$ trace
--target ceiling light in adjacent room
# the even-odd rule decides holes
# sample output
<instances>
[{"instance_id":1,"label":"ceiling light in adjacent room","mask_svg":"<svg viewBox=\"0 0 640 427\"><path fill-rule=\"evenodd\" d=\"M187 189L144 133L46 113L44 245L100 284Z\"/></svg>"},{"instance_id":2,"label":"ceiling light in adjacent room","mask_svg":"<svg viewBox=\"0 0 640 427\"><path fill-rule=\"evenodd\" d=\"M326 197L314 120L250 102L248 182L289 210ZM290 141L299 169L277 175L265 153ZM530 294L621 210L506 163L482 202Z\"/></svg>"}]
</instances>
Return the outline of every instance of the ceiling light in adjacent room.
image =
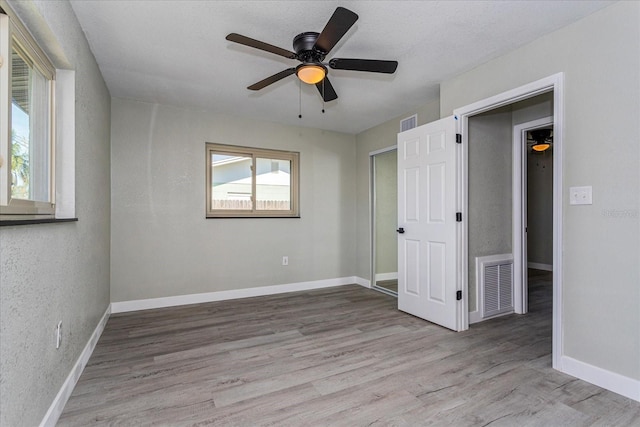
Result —
<instances>
[{"instance_id":1,"label":"ceiling light in adjacent room","mask_svg":"<svg viewBox=\"0 0 640 427\"><path fill-rule=\"evenodd\" d=\"M531 147L535 151L539 151L539 152L547 150L549 147L550 149L550 144L548 143L537 143Z\"/></svg>"}]
</instances>

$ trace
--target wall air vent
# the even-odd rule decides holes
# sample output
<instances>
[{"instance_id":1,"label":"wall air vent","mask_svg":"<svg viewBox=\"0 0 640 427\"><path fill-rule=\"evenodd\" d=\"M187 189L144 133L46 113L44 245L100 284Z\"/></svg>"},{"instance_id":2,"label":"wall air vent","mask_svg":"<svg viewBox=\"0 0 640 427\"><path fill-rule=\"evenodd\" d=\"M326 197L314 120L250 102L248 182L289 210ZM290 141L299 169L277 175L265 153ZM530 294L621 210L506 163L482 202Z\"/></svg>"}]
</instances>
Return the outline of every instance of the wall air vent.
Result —
<instances>
[{"instance_id":1,"label":"wall air vent","mask_svg":"<svg viewBox=\"0 0 640 427\"><path fill-rule=\"evenodd\" d=\"M413 114L415 115L406 118L400 121L400 132L403 132L411 129L417 127L417 114Z\"/></svg>"},{"instance_id":2,"label":"wall air vent","mask_svg":"<svg viewBox=\"0 0 640 427\"><path fill-rule=\"evenodd\" d=\"M480 313L483 319L514 312L513 293L513 259L512 254L506 254L502 255L498 255L476 258L476 276L477 280L476 284L479 291L479 305Z\"/></svg>"}]
</instances>

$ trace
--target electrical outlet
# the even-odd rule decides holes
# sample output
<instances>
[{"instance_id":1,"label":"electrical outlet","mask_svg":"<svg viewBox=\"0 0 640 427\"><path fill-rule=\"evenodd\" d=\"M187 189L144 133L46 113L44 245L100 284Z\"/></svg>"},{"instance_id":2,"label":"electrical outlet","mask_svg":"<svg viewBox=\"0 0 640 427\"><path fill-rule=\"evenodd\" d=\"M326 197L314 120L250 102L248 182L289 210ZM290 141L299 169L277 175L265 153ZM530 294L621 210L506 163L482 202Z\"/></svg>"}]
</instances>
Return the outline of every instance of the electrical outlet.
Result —
<instances>
[{"instance_id":1,"label":"electrical outlet","mask_svg":"<svg viewBox=\"0 0 640 427\"><path fill-rule=\"evenodd\" d=\"M62 321L59 321L56 327L56 349L59 349L61 345L62 339Z\"/></svg>"},{"instance_id":2,"label":"electrical outlet","mask_svg":"<svg viewBox=\"0 0 640 427\"><path fill-rule=\"evenodd\" d=\"M583 186L581 187L570 187L569 191L570 197L570 205L592 205L592 186Z\"/></svg>"},{"instance_id":3,"label":"electrical outlet","mask_svg":"<svg viewBox=\"0 0 640 427\"><path fill-rule=\"evenodd\" d=\"M287 266L289 263L288 256L283 256L282 259L282 264L283 266Z\"/></svg>"}]
</instances>

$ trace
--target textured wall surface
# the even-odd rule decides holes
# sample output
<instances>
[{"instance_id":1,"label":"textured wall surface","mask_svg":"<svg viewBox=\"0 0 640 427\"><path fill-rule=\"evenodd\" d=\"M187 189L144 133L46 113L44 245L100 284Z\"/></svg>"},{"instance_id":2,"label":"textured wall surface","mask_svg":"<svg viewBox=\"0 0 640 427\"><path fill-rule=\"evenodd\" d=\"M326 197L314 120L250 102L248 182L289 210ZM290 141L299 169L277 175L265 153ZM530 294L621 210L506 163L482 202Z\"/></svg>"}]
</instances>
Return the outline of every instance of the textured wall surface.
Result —
<instances>
[{"instance_id":1,"label":"textured wall surface","mask_svg":"<svg viewBox=\"0 0 640 427\"><path fill-rule=\"evenodd\" d=\"M565 87L563 165L563 324L564 354L580 361L635 379L640 379L640 240L640 121L640 44L640 2L617 2L608 7L497 59L488 62L441 85L441 112L445 115L457 108L559 72L564 72ZM593 185L593 206L569 206L569 186Z\"/></svg>"},{"instance_id":2,"label":"textured wall surface","mask_svg":"<svg viewBox=\"0 0 640 427\"><path fill-rule=\"evenodd\" d=\"M418 114L418 125L422 125L439 119L439 101L434 101L423 106L416 110L390 120L357 135L356 170L357 193L356 198L356 212L357 218L356 222L357 256L356 275L369 280L371 275L371 241L370 182L370 153L377 150L397 145L397 137L400 127L400 121L414 114Z\"/></svg>"},{"instance_id":3,"label":"textured wall surface","mask_svg":"<svg viewBox=\"0 0 640 427\"><path fill-rule=\"evenodd\" d=\"M468 201L469 205L468 220L468 263L469 311L477 310L476 291L476 258L484 256L511 253L512 247L512 115L510 106L468 118Z\"/></svg>"},{"instance_id":4,"label":"textured wall surface","mask_svg":"<svg viewBox=\"0 0 640 427\"><path fill-rule=\"evenodd\" d=\"M112 239L111 294L113 302L263 286L353 276L355 259L355 137L347 134L258 122L198 111L117 99L112 99ZM300 152L300 218L277 218L205 219L205 142L209 142L288 150ZM289 256L289 266L281 266L283 255Z\"/></svg>"},{"instance_id":5,"label":"textured wall surface","mask_svg":"<svg viewBox=\"0 0 640 427\"><path fill-rule=\"evenodd\" d=\"M48 224L0 228L0 406L0 426L33 426L39 424L109 304L110 204L110 96L83 34L67 1L39 2L24 1L10 3L32 31L47 36L41 41L57 67L70 67L76 71L76 212L78 223ZM55 350L54 328L60 319L63 323L63 339L61 349Z\"/></svg>"}]
</instances>

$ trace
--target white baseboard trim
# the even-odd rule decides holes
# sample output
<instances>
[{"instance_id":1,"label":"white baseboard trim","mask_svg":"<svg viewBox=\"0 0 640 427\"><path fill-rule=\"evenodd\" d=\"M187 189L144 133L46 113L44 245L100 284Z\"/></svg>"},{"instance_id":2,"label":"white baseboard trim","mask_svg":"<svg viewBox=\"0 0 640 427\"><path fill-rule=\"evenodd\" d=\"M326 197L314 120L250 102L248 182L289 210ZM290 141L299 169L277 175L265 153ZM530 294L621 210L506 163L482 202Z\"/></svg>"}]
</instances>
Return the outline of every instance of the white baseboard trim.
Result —
<instances>
[{"instance_id":1,"label":"white baseboard trim","mask_svg":"<svg viewBox=\"0 0 640 427\"><path fill-rule=\"evenodd\" d=\"M355 283L366 288L371 289L371 284L370 280L362 278L362 277L355 276Z\"/></svg>"},{"instance_id":2,"label":"white baseboard trim","mask_svg":"<svg viewBox=\"0 0 640 427\"><path fill-rule=\"evenodd\" d=\"M53 401L40 424L40 427L54 427L58 420L79 378L92 354L109 318L111 311L110 305L103 315L84 348L71 370L62 386Z\"/></svg>"},{"instance_id":3,"label":"white baseboard trim","mask_svg":"<svg viewBox=\"0 0 640 427\"><path fill-rule=\"evenodd\" d=\"M173 296L116 302L111 302L111 313L118 313L177 306L235 299L269 295L291 292L310 290L352 284L360 284L355 276L341 278L329 279L295 283L231 290Z\"/></svg>"},{"instance_id":4,"label":"white baseboard trim","mask_svg":"<svg viewBox=\"0 0 640 427\"><path fill-rule=\"evenodd\" d=\"M640 380L636 380L586 363L567 356L561 356L561 371L575 377L603 388L634 400L640 402Z\"/></svg>"},{"instance_id":5,"label":"white baseboard trim","mask_svg":"<svg viewBox=\"0 0 640 427\"><path fill-rule=\"evenodd\" d=\"M514 314L514 313L513 309L509 311L503 312L486 317L482 317L482 316L479 311L477 311L469 312L469 324L479 323L480 322L488 320L493 319L507 315Z\"/></svg>"},{"instance_id":6,"label":"white baseboard trim","mask_svg":"<svg viewBox=\"0 0 640 427\"><path fill-rule=\"evenodd\" d=\"M390 272L388 273L384 273L376 274L375 277L376 283L377 281L392 280L397 280L398 278L398 273L396 272Z\"/></svg>"},{"instance_id":7,"label":"white baseboard trim","mask_svg":"<svg viewBox=\"0 0 640 427\"><path fill-rule=\"evenodd\" d=\"M469 318L469 324L478 323L484 320L479 310L475 310L477 311L471 311L470 310L468 320Z\"/></svg>"},{"instance_id":8,"label":"white baseboard trim","mask_svg":"<svg viewBox=\"0 0 640 427\"><path fill-rule=\"evenodd\" d=\"M528 262L528 268L546 271L553 271L553 266L550 264L537 263L533 262Z\"/></svg>"}]
</instances>

